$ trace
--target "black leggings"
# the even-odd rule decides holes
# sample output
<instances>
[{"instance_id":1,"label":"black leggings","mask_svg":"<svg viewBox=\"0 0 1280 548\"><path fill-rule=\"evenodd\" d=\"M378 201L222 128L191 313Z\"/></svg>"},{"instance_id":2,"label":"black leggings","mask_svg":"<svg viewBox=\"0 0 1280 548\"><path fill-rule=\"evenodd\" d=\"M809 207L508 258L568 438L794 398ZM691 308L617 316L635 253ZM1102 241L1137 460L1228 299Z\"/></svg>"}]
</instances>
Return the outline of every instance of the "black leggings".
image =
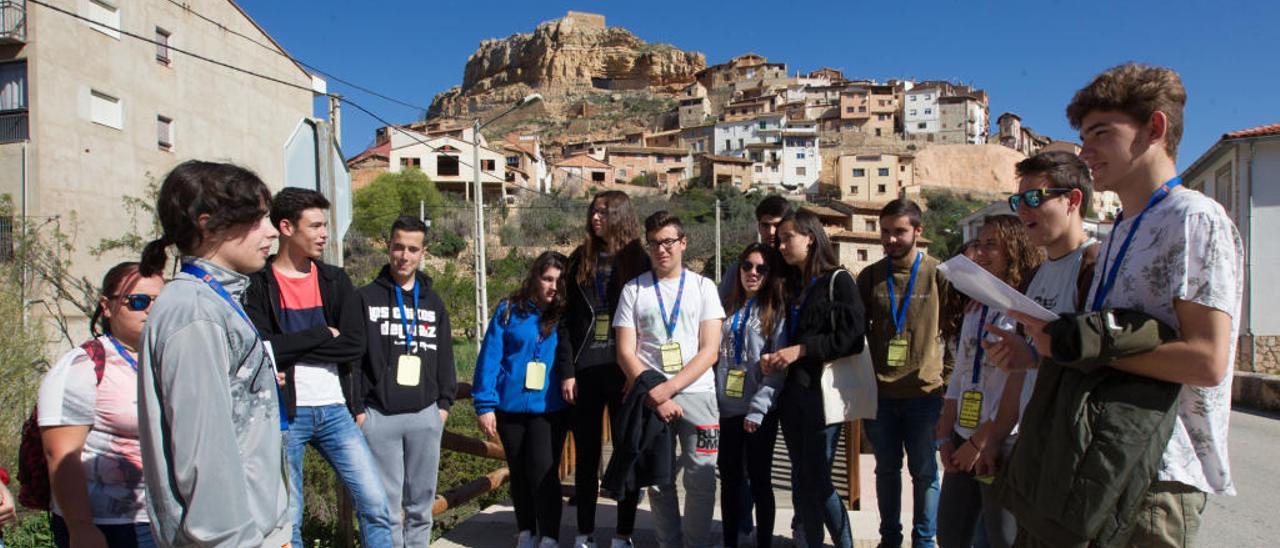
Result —
<instances>
[{"instance_id":1,"label":"black leggings","mask_svg":"<svg viewBox=\"0 0 1280 548\"><path fill-rule=\"evenodd\" d=\"M567 430L567 420L564 412L543 414L505 413L499 410L496 415L498 433L506 452L506 458L510 472L510 489L519 531L531 531L533 535L558 539L562 512L561 487L558 468Z\"/></svg>"},{"instance_id":2,"label":"black leggings","mask_svg":"<svg viewBox=\"0 0 1280 548\"><path fill-rule=\"evenodd\" d=\"M772 539L775 510L775 504L771 477L774 447L778 429L778 419L775 412L764 417L756 432L748 434L743 427L744 417L722 418L720 422L721 437L717 464L721 480L721 506L725 547L736 547L744 505L741 499L744 489L734 487L743 485L744 459L752 498L755 504L757 547L770 548Z\"/></svg>"},{"instance_id":3,"label":"black leggings","mask_svg":"<svg viewBox=\"0 0 1280 548\"><path fill-rule=\"evenodd\" d=\"M621 406L625 377L617 365L607 364L591 367L577 372L576 381L578 394L576 403L573 407L573 430L576 449L575 488L579 534L588 535L594 533L597 501L599 489L599 472L601 457L603 418L604 409L608 408L612 428L617 426L617 414ZM625 494L624 499L618 502L616 536L629 537L634 529L639 490Z\"/></svg>"}]
</instances>

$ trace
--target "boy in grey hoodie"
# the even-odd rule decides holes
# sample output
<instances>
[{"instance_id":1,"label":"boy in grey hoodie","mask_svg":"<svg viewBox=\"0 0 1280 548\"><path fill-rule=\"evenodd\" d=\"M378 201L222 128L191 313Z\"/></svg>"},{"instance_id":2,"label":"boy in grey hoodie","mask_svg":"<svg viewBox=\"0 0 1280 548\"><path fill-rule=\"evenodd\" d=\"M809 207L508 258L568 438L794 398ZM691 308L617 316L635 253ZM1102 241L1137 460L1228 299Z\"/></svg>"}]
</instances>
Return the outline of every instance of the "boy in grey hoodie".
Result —
<instances>
[{"instance_id":1,"label":"boy in grey hoodie","mask_svg":"<svg viewBox=\"0 0 1280 548\"><path fill-rule=\"evenodd\" d=\"M190 161L175 167L162 184L156 210L165 234L143 251L142 270L150 275L165 269L167 245L175 244L182 253L182 270L154 301L144 330L139 365L139 430L150 517L156 543L161 546L281 547L289 544L291 534L275 367L270 352L241 308L240 299L249 282L246 273L261 269L277 233L265 217L270 195L265 185L251 172L232 165Z\"/></svg>"}]
</instances>

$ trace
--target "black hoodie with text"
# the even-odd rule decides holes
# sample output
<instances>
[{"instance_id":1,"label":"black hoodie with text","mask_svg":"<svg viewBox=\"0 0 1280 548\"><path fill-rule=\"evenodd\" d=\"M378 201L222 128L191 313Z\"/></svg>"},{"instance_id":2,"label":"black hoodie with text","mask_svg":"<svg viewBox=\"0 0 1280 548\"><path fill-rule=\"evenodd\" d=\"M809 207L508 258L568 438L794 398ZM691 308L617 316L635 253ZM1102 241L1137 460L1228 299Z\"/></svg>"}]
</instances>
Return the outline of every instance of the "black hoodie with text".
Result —
<instances>
[{"instance_id":1,"label":"black hoodie with text","mask_svg":"<svg viewBox=\"0 0 1280 548\"><path fill-rule=\"evenodd\" d=\"M364 315L366 348L361 364L364 392L363 403L383 414L417 413L435 403L441 410L449 410L454 400L457 386L449 318L443 301L432 289L432 278L420 272L416 274L419 294L417 304L413 303L413 291L400 288L391 277L389 267L384 266L376 279L358 290ZM416 383L402 383L414 377L398 378L399 357L409 352L396 296L397 291L401 292L406 313L417 321L412 321L414 353L421 359Z\"/></svg>"}]
</instances>

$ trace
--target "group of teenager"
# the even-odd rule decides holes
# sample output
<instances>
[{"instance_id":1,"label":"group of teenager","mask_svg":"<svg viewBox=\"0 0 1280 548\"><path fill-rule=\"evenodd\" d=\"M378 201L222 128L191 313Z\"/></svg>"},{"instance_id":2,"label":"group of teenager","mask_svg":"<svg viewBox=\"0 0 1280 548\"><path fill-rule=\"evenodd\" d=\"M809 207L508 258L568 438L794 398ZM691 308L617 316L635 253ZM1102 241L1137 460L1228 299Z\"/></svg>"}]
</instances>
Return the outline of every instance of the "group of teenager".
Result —
<instances>
[{"instance_id":1,"label":"group of teenager","mask_svg":"<svg viewBox=\"0 0 1280 548\"><path fill-rule=\"evenodd\" d=\"M1045 152L1019 162L1010 215L989 217L963 253L992 275L1061 317L1053 322L977 302L956 291L923 246L921 209L905 197L885 205L878 220L885 257L854 274L843 268L818 216L777 196L764 197L756 209L759 240L745 247L718 283L684 267L688 237L679 218L661 210L641 222L625 192L601 191L590 202L583 241L569 256L549 251L537 256L519 287L495 307L476 360L471 396L483 435L500 440L508 463L519 548L559 546L563 503L559 471L566 435L574 433L575 548L631 547L640 493L646 489L661 547L772 546L775 527L773 451L780 429L791 466L792 538L800 546L853 546L850 522L831 477L841 424L827 424L821 382L824 364L866 351L877 376L877 414L864 422L873 450L882 546L902 546L901 499L904 458L912 486L912 546L1184 546L1193 543L1208 494L1234 494L1225 448L1242 281L1240 236L1220 205L1180 186L1174 163L1186 94L1175 71L1129 63L1109 69L1076 94L1066 112L1083 141L1081 153ZM421 267L428 227L414 217L400 217L387 231L388 262L373 282L357 290L343 270L319 261L328 237L323 195L290 187L273 196L253 173L233 165L190 161L167 174L156 207L163 236L145 247L141 261L116 265L104 277L91 340L64 355L44 378L37 407L53 495L52 527L57 546L302 546L304 446L314 447L352 494L363 546L420 546L429 543L441 438L457 389L449 315ZM1094 191L1116 191L1124 208L1103 243L1087 237L1082 226ZM618 501L612 536L597 534L598 497ZM178 249L177 273L166 283L167 248ZM712 538L718 476L722 536ZM613 451L602 463L606 415Z\"/></svg>"}]
</instances>

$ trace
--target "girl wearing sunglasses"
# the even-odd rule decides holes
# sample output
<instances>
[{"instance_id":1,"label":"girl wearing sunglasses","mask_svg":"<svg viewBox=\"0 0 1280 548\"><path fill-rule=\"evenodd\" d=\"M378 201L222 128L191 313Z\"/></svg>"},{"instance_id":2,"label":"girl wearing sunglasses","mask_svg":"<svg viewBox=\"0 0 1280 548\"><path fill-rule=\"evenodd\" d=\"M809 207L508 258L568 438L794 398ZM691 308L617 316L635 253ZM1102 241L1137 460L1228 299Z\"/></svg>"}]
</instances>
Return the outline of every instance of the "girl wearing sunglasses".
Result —
<instances>
[{"instance_id":1,"label":"girl wearing sunglasses","mask_svg":"<svg viewBox=\"0 0 1280 548\"><path fill-rule=\"evenodd\" d=\"M739 255L738 282L733 285L726 302L727 318L723 323L719 361L716 367L717 398L721 416L721 435L718 465L722 483L721 504L725 547L738 547L740 524L750 516L741 515L745 508L741 500L744 490L730 487L744 484L744 460L756 514L756 547L765 548L771 547L775 506L771 478L773 450L778 428L775 402L785 379L781 372L765 375L760 366L760 354L775 350L782 342L786 311L783 283L778 271L781 267L781 259L774 248L754 242Z\"/></svg>"},{"instance_id":2,"label":"girl wearing sunglasses","mask_svg":"<svg viewBox=\"0 0 1280 548\"><path fill-rule=\"evenodd\" d=\"M165 281L158 275L142 277L137 262L125 262L112 267L103 278L101 295L91 323L95 338L64 355L46 375L39 390L38 418L49 470L53 512L51 519L54 541L58 547L77 546L153 546L146 509L141 454L139 449L137 411L137 349L152 300L160 293ZM98 373L95 355L104 365Z\"/></svg>"}]
</instances>

